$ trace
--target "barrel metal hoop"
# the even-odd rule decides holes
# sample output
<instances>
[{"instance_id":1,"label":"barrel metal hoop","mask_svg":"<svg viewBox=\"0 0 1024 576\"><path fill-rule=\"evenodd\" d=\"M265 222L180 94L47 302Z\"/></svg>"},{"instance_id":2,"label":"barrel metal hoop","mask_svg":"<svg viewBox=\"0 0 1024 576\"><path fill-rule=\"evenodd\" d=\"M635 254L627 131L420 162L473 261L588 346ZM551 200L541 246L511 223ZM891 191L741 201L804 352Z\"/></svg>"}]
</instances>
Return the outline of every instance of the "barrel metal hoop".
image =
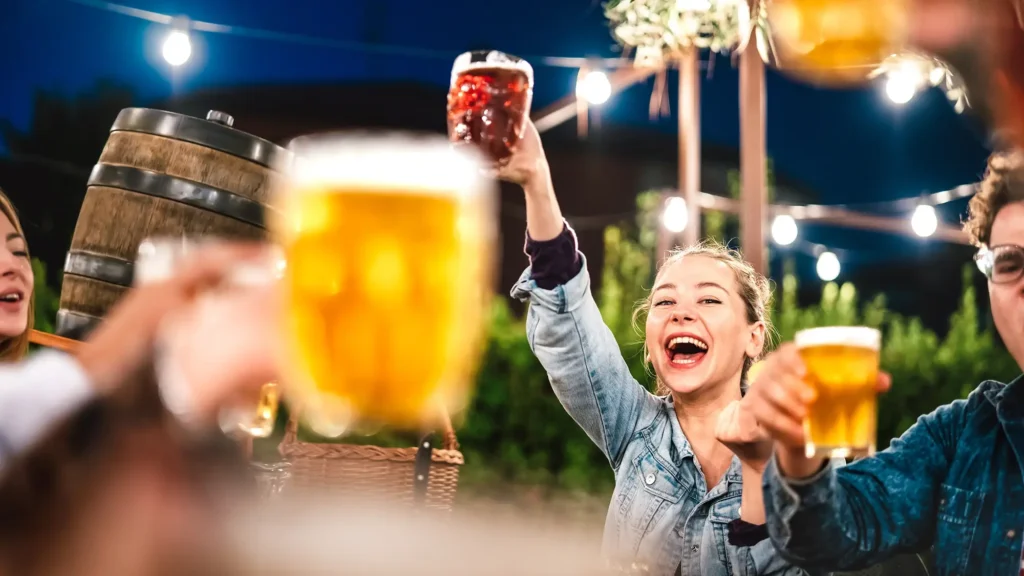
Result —
<instances>
[{"instance_id":1,"label":"barrel metal hoop","mask_svg":"<svg viewBox=\"0 0 1024 576\"><path fill-rule=\"evenodd\" d=\"M150 134L192 143L226 153L261 165L277 171L284 171L290 166L293 155L290 151L269 141L221 124L190 116L159 110L143 108L126 108L119 113L112 126L111 132L126 131Z\"/></svg>"},{"instance_id":2,"label":"barrel metal hoop","mask_svg":"<svg viewBox=\"0 0 1024 576\"><path fill-rule=\"evenodd\" d=\"M67 254L64 269L65 273L94 279L125 287L131 287L134 273L134 263L114 256L96 254L79 250L70 250Z\"/></svg>"},{"instance_id":3,"label":"barrel metal hoop","mask_svg":"<svg viewBox=\"0 0 1024 576\"><path fill-rule=\"evenodd\" d=\"M57 314L56 329L55 331L57 335L78 340L82 340L102 322L102 318L84 313L64 309L60 309Z\"/></svg>"},{"instance_id":4,"label":"barrel metal hoop","mask_svg":"<svg viewBox=\"0 0 1024 576\"><path fill-rule=\"evenodd\" d=\"M88 186L101 186L122 189L182 203L248 223L262 229L265 228L264 217L264 207L259 203L229 191L211 187L192 181L133 167L103 164L98 164L93 168L88 182Z\"/></svg>"}]
</instances>

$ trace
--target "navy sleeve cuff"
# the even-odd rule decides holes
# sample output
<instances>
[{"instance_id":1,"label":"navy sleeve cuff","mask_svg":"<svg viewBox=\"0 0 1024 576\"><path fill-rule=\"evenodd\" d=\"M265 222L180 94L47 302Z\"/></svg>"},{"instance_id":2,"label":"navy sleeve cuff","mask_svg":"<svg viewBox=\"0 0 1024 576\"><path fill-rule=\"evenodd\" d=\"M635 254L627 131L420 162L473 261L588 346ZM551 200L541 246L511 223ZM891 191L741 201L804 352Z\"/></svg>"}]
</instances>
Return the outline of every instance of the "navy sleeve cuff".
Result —
<instances>
[{"instance_id":1,"label":"navy sleeve cuff","mask_svg":"<svg viewBox=\"0 0 1024 576\"><path fill-rule=\"evenodd\" d=\"M524 251L530 257L531 278L540 289L551 290L560 285L564 285L579 274L582 267L582 263L578 249L578 242L574 231L566 222L561 233L553 239L542 241L532 240L527 232Z\"/></svg>"},{"instance_id":2,"label":"navy sleeve cuff","mask_svg":"<svg viewBox=\"0 0 1024 576\"><path fill-rule=\"evenodd\" d=\"M728 523L728 541L730 545L738 547L749 547L753 546L769 537L766 525L762 524L753 524L746 522L741 519L736 519Z\"/></svg>"}]
</instances>

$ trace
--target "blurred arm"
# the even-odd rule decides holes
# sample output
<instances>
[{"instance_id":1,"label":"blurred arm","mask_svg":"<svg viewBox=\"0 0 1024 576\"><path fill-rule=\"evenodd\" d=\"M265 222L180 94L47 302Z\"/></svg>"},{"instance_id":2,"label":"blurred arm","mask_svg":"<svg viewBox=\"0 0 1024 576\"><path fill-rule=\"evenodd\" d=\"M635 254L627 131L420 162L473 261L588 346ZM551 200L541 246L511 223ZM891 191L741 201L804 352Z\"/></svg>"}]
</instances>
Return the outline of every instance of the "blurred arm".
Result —
<instances>
[{"instance_id":1,"label":"blurred arm","mask_svg":"<svg viewBox=\"0 0 1024 576\"><path fill-rule=\"evenodd\" d=\"M48 430L50 426L88 402L96 393L81 365L72 356L46 349L21 362L0 366L0 467L13 456L28 448Z\"/></svg>"},{"instance_id":2,"label":"blurred arm","mask_svg":"<svg viewBox=\"0 0 1024 576\"><path fill-rule=\"evenodd\" d=\"M801 566L826 570L857 570L876 564L900 553L919 550L929 545L934 537L941 483L948 470L963 424L966 401L957 401L919 418L918 422L884 451L839 469L833 463L811 477L798 480L786 478L780 472L774 457L764 474L764 500L769 534L774 544L785 557Z\"/></svg>"}]
</instances>

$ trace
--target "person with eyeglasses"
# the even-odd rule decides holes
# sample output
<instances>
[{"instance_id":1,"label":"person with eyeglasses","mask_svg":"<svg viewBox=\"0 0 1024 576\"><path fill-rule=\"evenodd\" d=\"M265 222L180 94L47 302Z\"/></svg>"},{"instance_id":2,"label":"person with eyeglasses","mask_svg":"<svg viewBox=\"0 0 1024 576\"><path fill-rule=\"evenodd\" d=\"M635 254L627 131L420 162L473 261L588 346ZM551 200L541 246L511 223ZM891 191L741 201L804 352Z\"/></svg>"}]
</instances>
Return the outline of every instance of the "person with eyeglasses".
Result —
<instances>
[{"instance_id":1,"label":"person with eyeglasses","mask_svg":"<svg viewBox=\"0 0 1024 576\"><path fill-rule=\"evenodd\" d=\"M1024 575L1021 550L1024 543L1024 375L1007 384L990 380L981 383L967 398L944 405L923 417L884 451L839 468L822 458L806 458L801 420L813 399L813 391L803 383L804 366L794 347L787 343L765 359L748 393L749 408L774 442L774 454L763 476L766 527L773 543L783 557L804 569L833 571L862 569L902 554L934 549L934 568L941 574ZM980 190L971 201L965 230L979 250L975 262L987 278L992 312L999 335L1020 367L1024 367L1024 153L1013 151L993 154ZM879 389L888 387L888 375L881 374Z\"/></svg>"}]
</instances>

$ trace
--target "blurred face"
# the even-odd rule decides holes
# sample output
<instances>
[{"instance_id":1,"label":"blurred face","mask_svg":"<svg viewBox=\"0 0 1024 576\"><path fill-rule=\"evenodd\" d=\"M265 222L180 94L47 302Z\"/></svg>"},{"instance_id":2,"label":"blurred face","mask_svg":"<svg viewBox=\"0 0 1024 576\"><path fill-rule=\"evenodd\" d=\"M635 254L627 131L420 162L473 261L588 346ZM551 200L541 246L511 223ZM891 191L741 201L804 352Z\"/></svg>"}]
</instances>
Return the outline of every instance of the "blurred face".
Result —
<instances>
[{"instance_id":1,"label":"blurred face","mask_svg":"<svg viewBox=\"0 0 1024 576\"><path fill-rule=\"evenodd\" d=\"M762 322L748 323L746 305L741 297L735 274L726 263L711 257L694 255L686 257L663 268L655 282L646 324L646 343L655 372L662 382L675 393L686 396L734 383L737 387L745 358L759 355L764 341L764 326Z\"/></svg>"},{"instance_id":2,"label":"blurred face","mask_svg":"<svg viewBox=\"0 0 1024 576\"><path fill-rule=\"evenodd\" d=\"M0 249L0 339L13 338L24 333L28 325L28 310L34 284L34 279L25 239L18 233L9 218L0 214L0 239L4 245Z\"/></svg>"},{"instance_id":3,"label":"blurred face","mask_svg":"<svg viewBox=\"0 0 1024 576\"><path fill-rule=\"evenodd\" d=\"M994 321L1000 335L1019 366L1024 367L1024 276L1012 282L995 284L989 281L989 293ZM1006 245L1024 246L1024 203L1016 202L1006 206L999 211L993 223L990 239L990 248L994 249ZM997 258L993 267L997 272L1010 273L1024 264L1013 257L1010 252L1005 257Z\"/></svg>"}]
</instances>

